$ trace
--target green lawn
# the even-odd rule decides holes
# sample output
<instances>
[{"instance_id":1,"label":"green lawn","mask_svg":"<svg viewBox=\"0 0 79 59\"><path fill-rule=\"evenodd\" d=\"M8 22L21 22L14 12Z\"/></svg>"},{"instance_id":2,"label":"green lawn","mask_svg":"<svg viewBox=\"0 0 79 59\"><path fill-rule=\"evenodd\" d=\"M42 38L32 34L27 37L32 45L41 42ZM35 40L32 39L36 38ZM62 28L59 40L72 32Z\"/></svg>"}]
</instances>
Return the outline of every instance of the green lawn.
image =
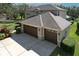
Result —
<instances>
[{"instance_id":1,"label":"green lawn","mask_svg":"<svg viewBox=\"0 0 79 59\"><path fill-rule=\"evenodd\" d=\"M77 26L77 22L74 22L74 24L72 24L69 34L69 37L73 38L71 39L75 41L75 50L74 55L79 56L79 37L76 33ZM68 40L69 40L69 39L68 38Z\"/></svg>"},{"instance_id":2,"label":"green lawn","mask_svg":"<svg viewBox=\"0 0 79 59\"><path fill-rule=\"evenodd\" d=\"M16 25L15 22L0 22L0 28L4 28L5 27L10 30L14 30ZM4 33L0 33L0 40L4 39L5 37Z\"/></svg>"},{"instance_id":3,"label":"green lawn","mask_svg":"<svg viewBox=\"0 0 79 59\"><path fill-rule=\"evenodd\" d=\"M16 24L13 22L6 23L5 21L5 23L1 22L0 23L0 27L6 27L11 30L13 30L14 29Z\"/></svg>"}]
</instances>

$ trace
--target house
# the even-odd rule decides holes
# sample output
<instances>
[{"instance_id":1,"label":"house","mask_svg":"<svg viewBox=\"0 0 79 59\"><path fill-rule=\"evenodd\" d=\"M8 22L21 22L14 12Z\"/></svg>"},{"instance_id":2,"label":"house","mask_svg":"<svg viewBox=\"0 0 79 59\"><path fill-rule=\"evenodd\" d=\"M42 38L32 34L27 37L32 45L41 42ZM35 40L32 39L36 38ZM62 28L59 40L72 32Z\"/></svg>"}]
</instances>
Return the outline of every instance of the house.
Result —
<instances>
[{"instance_id":1,"label":"house","mask_svg":"<svg viewBox=\"0 0 79 59\"><path fill-rule=\"evenodd\" d=\"M65 19L62 17L54 15L52 12L45 12L47 13L43 13L33 17L27 19L21 22L22 26L22 30L23 32L33 36L39 39L40 40L46 40L56 44L60 46L60 44L65 37L67 36L70 26L70 22Z\"/></svg>"},{"instance_id":2,"label":"house","mask_svg":"<svg viewBox=\"0 0 79 59\"><path fill-rule=\"evenodd\" d=\"M49 11L55 15L58 16L60 16L66 19L66 12L67 10L60 8L54 5L48 4L44 4L46 5L42 5L28 9L26 11L27 17L29 17L29 18L37 15L42 13L49 12Z\"/></svg>"}]
</instances>

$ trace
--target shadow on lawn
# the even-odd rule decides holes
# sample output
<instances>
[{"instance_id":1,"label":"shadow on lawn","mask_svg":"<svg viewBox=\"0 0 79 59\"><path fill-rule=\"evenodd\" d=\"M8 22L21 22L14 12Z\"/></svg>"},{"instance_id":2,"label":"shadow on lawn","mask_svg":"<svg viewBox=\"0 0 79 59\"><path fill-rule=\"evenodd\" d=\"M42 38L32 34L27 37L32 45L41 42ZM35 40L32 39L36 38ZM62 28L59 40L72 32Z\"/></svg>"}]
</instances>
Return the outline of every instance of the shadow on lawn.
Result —
<instances>
[{"instance_id":1,"label":"shadow on lawn","mask_svg":"<svg viewBox=\"0 0 79 59\"><path fill-rule=\"evenodd\" d=\"M51 52L53 53L49 56L73 56L74 54L74 50L75 46L71 47L68 46L63 43L62 44L60 48L58 47L56 48L54 52Z\"/></svg>"},{"instance_id":2,"label":"shadow on lawn","mask_svg":"<svg viewBox=\"0 0 79 59\"><path fill-rule=\"evenodd\" d=\"M77 34L79 37L79 30L76 30L75 34L76 32L76 36Z\"/></svg>"}]
</instances>

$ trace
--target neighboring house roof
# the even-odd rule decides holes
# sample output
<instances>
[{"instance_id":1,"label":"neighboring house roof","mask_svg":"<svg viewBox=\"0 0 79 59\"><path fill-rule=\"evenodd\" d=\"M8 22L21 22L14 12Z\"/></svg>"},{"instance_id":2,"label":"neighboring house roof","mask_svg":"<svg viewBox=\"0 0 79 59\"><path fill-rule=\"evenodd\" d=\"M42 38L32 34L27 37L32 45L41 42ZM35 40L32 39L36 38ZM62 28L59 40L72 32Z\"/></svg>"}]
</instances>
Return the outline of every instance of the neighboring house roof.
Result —
<instances>
[{"instance_id":1,"label":"neighboring house roof","mask_svg":"<svg viewBox=\"0 0 79 59\"><path fill-rule=\"evenodd\" d=\"M57 5L48 4L44 4L46 5L41 5L36 7L32 7L28 9L25 10L30 11L35 11L36 9L39 10L55 10L66 11L66 10L56 6Z\"/></svg>"},{"instance_id":2,"label":"neighboring house roof","mask_svg":"<svg viewBox=\"0 0 79 59\"><path fill-rule=\"evenodd\" d=\"M53 29L57 30L61 30L60 31L65 29L66 28L70 25L70 22L63 18L59 16L54 16L51 12L47 12L43 14L41 14L39 15L28 19L21 22L22 23L28 25L39 27L39 26L43 26L45 28Z\"/></svg>"},{"instance_id":3,"label":"neighboring house roof","mask_svg":"<svg viewBox=\"0 0 79 59\"><path fill-rule=\"evenodd\" d=\"M65 11L65 9L60 8L55 5L47 4L45 5L41 5L34 8L36 8L40 10L60 10Z\"/></svg>"}]
</instances>

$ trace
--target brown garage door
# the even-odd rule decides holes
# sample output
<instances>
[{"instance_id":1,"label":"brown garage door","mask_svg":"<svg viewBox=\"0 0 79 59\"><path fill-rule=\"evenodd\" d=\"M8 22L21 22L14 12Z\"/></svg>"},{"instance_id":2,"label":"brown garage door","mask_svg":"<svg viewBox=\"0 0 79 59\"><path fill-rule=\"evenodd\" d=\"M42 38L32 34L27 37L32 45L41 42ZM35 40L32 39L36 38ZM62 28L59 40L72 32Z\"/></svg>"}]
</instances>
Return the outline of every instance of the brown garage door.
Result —
<instances>
[{"instance_id":1,"label":"brown garage door","mask_svg":"<svg viewBox=\"0 0 79 59\"><path fill-rule=\"evenodd\" d=\"M23 26L24 30L24 33L26 33L31 35L37 37L37 28L35 27L30 26L26 25Z\"/></svg>"},{"instance_id":2,"label":"brown garage door","mask_svg":"<svg viewBox=\"0 0 79 59\"><path fill-rule=\"evenodd\" d=\"M57 44L57 33L55 32L49 31L51 30L44 29L45 39L46 40L47 40L53 43Z\"/></svg>"}]
</instances>

